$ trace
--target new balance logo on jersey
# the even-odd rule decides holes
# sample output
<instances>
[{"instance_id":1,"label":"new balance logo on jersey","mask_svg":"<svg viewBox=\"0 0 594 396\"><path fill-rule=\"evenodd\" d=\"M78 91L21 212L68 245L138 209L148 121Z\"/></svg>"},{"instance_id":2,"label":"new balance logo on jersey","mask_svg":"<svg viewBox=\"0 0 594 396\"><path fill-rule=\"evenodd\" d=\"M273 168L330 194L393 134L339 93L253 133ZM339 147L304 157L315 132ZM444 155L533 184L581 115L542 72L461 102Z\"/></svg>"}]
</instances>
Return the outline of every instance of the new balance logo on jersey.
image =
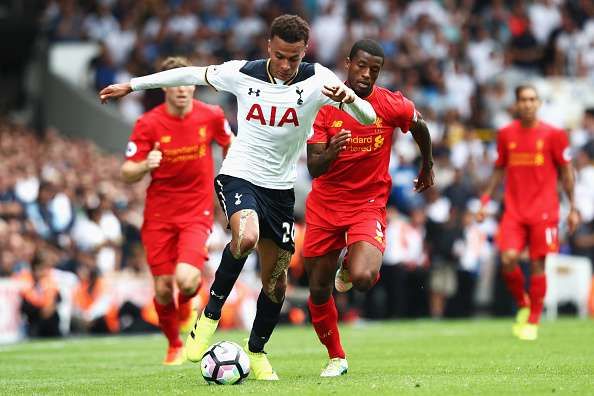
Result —
<instances>
[{"instance_id":1,"label":"new balance logo on jersey","mask_svg":"<svg viewBox=\"0 0 594 396\"><path fill-rule=\"evenodd\" d=\"M258 97L259 97L260 93L260 89L257 89L249 88L248 95L252 95L253 94Z\"/></svg>"},{"instance_id":2,"label":"new balance logo on jersey","mask_svg":"<svg viewBox=\"0 0 594 396\"><path fill-rule=\"evenodd\" d=\"M299 89L299 87L296 88L296 92L299 96L299 97L297 101L297 105L302 105L303 103L302 97L301 96L303 92L303 89Z\"/></svg>"},{"instance_id":3,"label":"new balance logo on jersey","mask_svg":"<svg viewBox=\"0 0 594 396\"><path fill-rule=\"evenodd\" d=\"M235 205L239 205L241 204L241 200L242 194L236 193L235 196L236 202L235 200Z\"/></svg>"},{"instance_id":4,"label":"new balance logo on jersey","mask_svg":"<svg viewBox=\"0 0 594 396\"><path fill-rule=\"evenodd\" d=\"M297 116L296 110L293 108L287 108L282 116L278 122L278 124L276 120L277 112L277 106L271 106L270 113L266 119L262 107L258 103L254 103L250 109L246 117L247 122L253 120L257 121L262 125L281 127L286 124L292 123L295 127L299 127L299 122Z\"/></svg>"}]
</instances>

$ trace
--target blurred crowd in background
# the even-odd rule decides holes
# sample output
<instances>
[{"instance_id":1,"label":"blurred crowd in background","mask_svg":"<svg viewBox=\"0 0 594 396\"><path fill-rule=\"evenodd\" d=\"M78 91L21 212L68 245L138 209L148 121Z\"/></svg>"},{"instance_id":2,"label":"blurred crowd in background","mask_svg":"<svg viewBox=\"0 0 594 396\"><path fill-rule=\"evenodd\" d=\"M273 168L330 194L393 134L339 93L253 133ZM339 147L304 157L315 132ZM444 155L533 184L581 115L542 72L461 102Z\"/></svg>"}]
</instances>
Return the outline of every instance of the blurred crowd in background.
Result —
<instances>
[{"instance_id":1,"label":"blurred crowd in background","mask_svg":"<svg viewBox=\"0 0 594 396\"><path fill-rule=\"evenodd\" d=\"M434 146L436 186L421 196L412 191L419 155L411 134L400 134L395 143L390 168L393 184L388 211L387 246L379 284L366 296L351 293L336 298L344 321L369 318L469 316L478 313L507 314L512 307L499 278L494 240L501 205L489 203L491 217L479 225L474 220L479 194L492 171L495 131L513 118L514 84L544 77L551 80L579 78L594 86L594 2L586 0L499 1L449 0L438 1L258 0L146 0L50 0L40 21L52 42L91 40L100 44L100 52L89 65L89 89L96 91L111 83L154 72L160 60L169 55L185 55L198 65L215 64L232 59L265 58L268 27L273 18L285 12L300 14L310 22L312 28L306 61L318 61L344 76L344 59L355 39L375 38L382 44L387 58L377 84L402 92L414 102L428 123ZM2 121L0 127L0 276L23 280L23 305L32 335L61 335L71 330L111 332L152 328L156 322L150 304L152 287L139 235L146 181L130 186L118 178L123 155L102 153L92 142L62 138L57 131L49 130L41 137L21 126ZM594 258L594 102L583 101L561 84L543 86L543 97L564 97L563 102L544 101L542 117L568 131L577 172L576 199L583 223L573 238L563 238L562 252ZM253 257L229 302L223 327L250 326L258 290L257 259ZM299 251L303 228L297 231L297 252L290 267L290 288L285 319L298 324L304 320L305 280ZM163 99L160 90L132 94L118 103L123 117L131 121ZM210 245L211 258L207 271L208 278L218 262L220 253L229 238L224 218L219 212ZM296 218L303 219L304 199L311 182L303 156L298 169ZM223 105L232 127L236 124L234 98L200 88L198 98ZM562 203L562 220L567 208ZM501 203L501 189L495 197Z\"/></svg>"}]
</instances>

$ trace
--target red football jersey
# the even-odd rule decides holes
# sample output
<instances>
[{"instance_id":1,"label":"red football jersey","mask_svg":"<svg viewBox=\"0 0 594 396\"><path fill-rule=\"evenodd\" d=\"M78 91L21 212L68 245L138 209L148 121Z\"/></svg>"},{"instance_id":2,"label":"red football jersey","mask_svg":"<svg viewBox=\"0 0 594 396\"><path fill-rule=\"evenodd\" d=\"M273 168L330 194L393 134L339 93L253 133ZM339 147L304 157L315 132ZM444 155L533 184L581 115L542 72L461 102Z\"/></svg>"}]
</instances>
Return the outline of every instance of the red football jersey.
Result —
<instances>
[{"instance_id":1,"label":"red football jersey","mask_svg":"<svg viewBox=\"0 0 594 396\"><path fill-rule=\"evenodd\" d=\"M343 211L355 210L361 205L368 207L385 207L391 187L391 178L388 171L394 129L398 127L406 134L416 116L414 104L399 92L392 92L376 85L366 99L374 107L377 117L374 125L364 126L349 115L332 106L325 106L319 111L314 124L314 135L308 140L308 144L317 143L328 143L330 138L342 130L351 130L351 140L331 165L327 172L314 180L309 197L310 205L323 206L328 205L332 210Z\"/></svg>"},{"instance_id":2,"label":"red football jersey","mask_svg":"<svg viewBox=\"0 0 594 396\"><path fill-rule=\"evenodd\" d=\"M126 158L133 161L144 161L156 142L160 143L159 150L164 154L160 166L151 172L151 181L147 191L144 215L145 220L154 220L166 222L185 222L204 221L210 225L213 220L213 191L214 167L211 146L213 140L223 147L229 145L231 140L231 131L221 108L194 100L192 111L183 118L172 116L167 112L165 104L160 105L140 117L136 123L127 147Z\"/></svg>"},{"instance_id":3,"label":"red football jersey","mask_svg":"<svg viewBox=\"0 0 594 396\"><path fill-rule=\"evenodd\" d=\"M531 223L550 220L555 221L559 219L559 205L557 189L558 167L571 161L567 135L561 130L540 121L534 128L523 128L519 121L514 121L498 132L497 141L497 151L498 157L494 166L505 168L505 193L504 202L506 212L522 222Z\"/></svg>"}]
</instances>

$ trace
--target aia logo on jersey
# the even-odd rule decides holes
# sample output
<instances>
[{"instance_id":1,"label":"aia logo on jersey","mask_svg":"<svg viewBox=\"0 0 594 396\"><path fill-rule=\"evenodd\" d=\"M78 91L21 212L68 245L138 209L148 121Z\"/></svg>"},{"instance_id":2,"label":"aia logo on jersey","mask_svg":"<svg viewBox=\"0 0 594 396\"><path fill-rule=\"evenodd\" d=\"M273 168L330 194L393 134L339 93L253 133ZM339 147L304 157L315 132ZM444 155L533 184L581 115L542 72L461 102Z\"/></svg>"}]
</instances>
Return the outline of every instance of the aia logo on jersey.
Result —
<instances>
[{"instance_id":1,"label":"aia logo on jersey","mask_svg":"<svg viewBox=\"0 0 594 396\"><path fill-rule=\"evenodd\" d=\"M277 112L278 108L275 106L271 106L269 114L265 114L263 109L258 103L254 103L248 112L246 119L248 121L256 121L263 125L282 127L286 124L293 124L295 127L299 127L299 123L296 111L294 108L287 108L279 119L277 124Z\"/></svg>"}]
</instances>

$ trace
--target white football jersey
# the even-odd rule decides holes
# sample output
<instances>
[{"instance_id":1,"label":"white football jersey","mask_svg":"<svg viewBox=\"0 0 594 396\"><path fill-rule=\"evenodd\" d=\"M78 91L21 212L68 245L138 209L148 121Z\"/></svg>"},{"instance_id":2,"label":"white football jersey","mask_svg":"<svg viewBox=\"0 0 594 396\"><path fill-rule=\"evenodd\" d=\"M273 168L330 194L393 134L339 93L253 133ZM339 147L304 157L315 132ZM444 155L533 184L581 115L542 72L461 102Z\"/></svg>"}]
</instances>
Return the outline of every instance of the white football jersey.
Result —
<instances>
[{"instance_id":1,"label":"white football jersey","mask_svg":"<svg viewBox=\"0 0 594 396\"><path fill-rule=\"evenodd\" d=\"M292 189L296 179L296 166L300 153L312 131L312 126L318 111L323 106L329 104L339 107L339 104L322 94L321 90L324 85L339 84L340 80L333 72L321 65L302 62L295 76L282 84L278 84L269 72L268 60L255 61L230 61L214 66L209 66L206 72L206 80L215 89L232 93L236 96L238 110L237 114L238 132L221 167L220 173L244 179L258 186L273 189Z\"/></svg>"}]
</instances>

